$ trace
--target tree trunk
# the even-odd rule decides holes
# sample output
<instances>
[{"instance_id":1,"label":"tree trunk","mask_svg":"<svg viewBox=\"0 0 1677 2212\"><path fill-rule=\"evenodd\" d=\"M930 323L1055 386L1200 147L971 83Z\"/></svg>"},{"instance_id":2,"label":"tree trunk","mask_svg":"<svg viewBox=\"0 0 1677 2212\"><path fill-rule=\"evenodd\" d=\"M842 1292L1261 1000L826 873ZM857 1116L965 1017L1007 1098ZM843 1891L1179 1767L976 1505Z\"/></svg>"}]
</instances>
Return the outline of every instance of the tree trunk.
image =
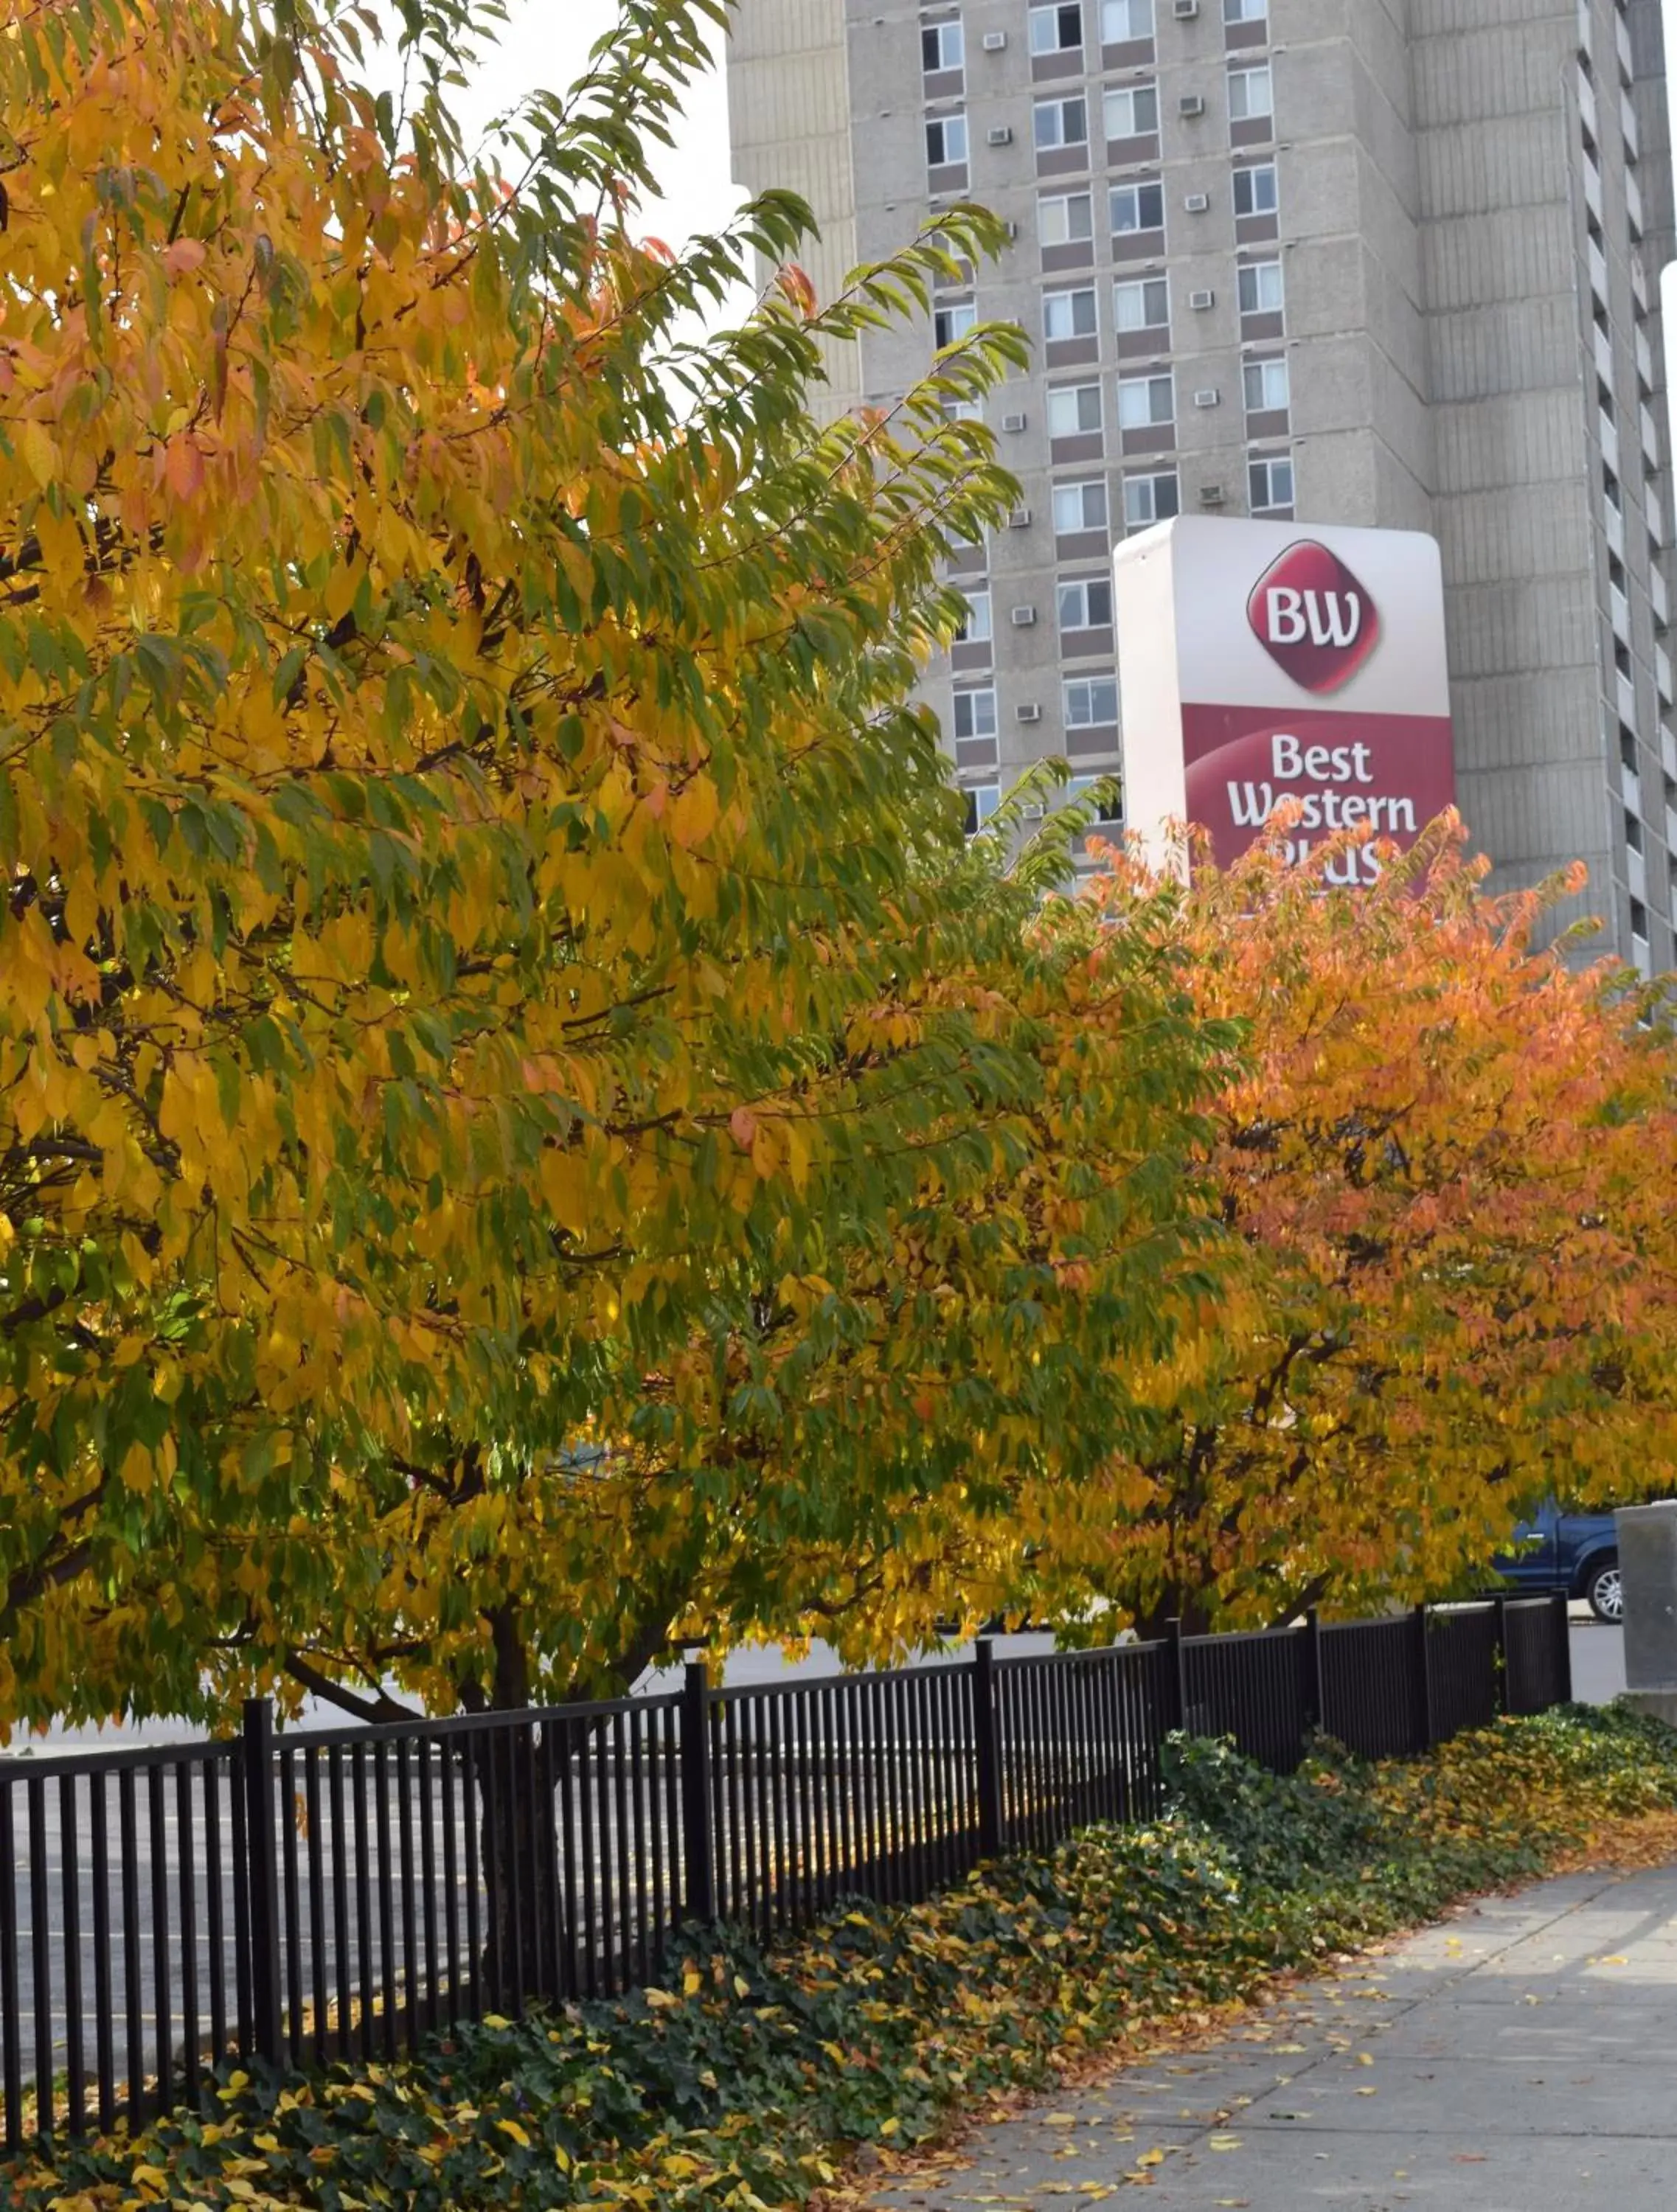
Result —
<instances>
[{"instance_id":1,"label":"tree trunk","mask_svg":"<svg viewBox=\"0 0 1677 2212\"><path fill-rule=\"evenodd\" d=\"M569 1931L564 1922L556 1784L577 1746L568 1726L489 1718L528 1710L528 1658L513 1607L502 1604L489 1616L495 1657L492 1703L475 1683L461 1699L489 1723L467 1736L463 1760L468 1788L477 1793L481 1874L487 1902L487 1920L477 1965L486 2010L515 2014L534 1999L559 2000L571 1994Z\"/></svg>"}]
</instances>

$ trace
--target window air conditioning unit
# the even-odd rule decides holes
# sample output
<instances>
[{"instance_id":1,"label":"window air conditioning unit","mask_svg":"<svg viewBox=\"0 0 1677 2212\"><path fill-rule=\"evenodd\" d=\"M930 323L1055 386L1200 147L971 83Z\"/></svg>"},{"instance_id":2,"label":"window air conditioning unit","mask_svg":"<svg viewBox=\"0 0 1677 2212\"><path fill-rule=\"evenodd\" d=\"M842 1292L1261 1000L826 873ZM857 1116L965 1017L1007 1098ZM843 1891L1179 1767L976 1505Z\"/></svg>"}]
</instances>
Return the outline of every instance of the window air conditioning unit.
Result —
<instances>
[{"instance_id":1,"label":"window air conditioning unit","mask_svg":"<svg viewBox=\"0 0 1677 2212\"><path fill-rule=\"evenodd\" d=\"M1203 95L1196 94L1188 94L1178 97L1178 114L1184 118L1195 118L1202 116L1206 111L1206 101Z\"/></svg>"},{"instance_id":2,"label":"window air conditioning unit","mask_svg":"<svg viewBox=\"0 0 1677 2212\"><path fill-rule=\"evenodd\" d=\"M1005 30L993 30L985 33L982 40L982 49L987 52L998 52L1005 50L1007 43L1006 33Z\"/></svg>"},{"instance_id":3,"label":"window air conditioning unit","mask_svg":"<svg viewBox=\"0 0 1677 2212\"><path fill-rule=\"evenodd\" d=\"M1023 628L1034 626L1036 620L1036 611L1034 605L1021 605L1013 607L1011 611L1011 622L1013 627Z\"/></svg>"},{"instance_id":4,"label":"window air conditioning unit","mask_svg":"<svg viewBox=\"0 0 1677 2212\"><path fill-rule=\"evenodd\" d=\"M1035 821L1042 819L1045 812L1045 807L1042 804L1024 805L1018 809L1019 817L1023 820Z\"/></svg>"},{"instance_id":5,"label":"window air conditioning unit","mask_svg":"<svg viewBox=\"0 0 1677 2212\"><path fill-rule=\"evenodd\" d=\"M1178 21L1194 20L1200 13L1199 0L1174 0L1173 14Z\"/></svg>"},{"instance_id":6,"label":"window air conditioning unit","mask_svg":"<svg viewBox=\"0 0 1677 2212\"><path fill-rule=\"evenodd\" d=\"M987 132L987 143L992 147L1000 147L1010 144L1012 139L1012 129L1006 125L990 127Z\"/></svg>"},{"instance_id":7,"label":"window air conditioning unit","mask_svg":"<svg viewBox=\"0 0 1677 2212\"><path fill-rule=\"evenodd\" d=\"M1192 214L1202 214L1208 211L1210 202L1209 194L1203 192L1193 192L1185 196L1184 204L1185 210Z\"/></svg>"},{"instance_id":8,"label":"window air conditioning unit","mask_svg":"<svg viewBox=\"0 0 1677 2212\"><path fill-rule=\"evenodd\" d=\"M1199 497L1200 505L1204 507L1219 507L1224 503L1224 493L1222 485L1206 484L1200 488Z\"/></svg>"},{"instance_id":9,"label":"window air conditioning unit","mask_svg":"<svg viewBox=\"0 0 1677 2212\"><path fill-rule=\"evenodd\" d=\"M1204 388L1195 392L1194 395L1194 404L1196 409L1207 410L1220 405L1220 392L1212 388Z\"/></svg>"},{"instance_id":10,"label":"window air conditioning unit","mask_svg":"<svg viewBox=\"0 0 1677 2212\"><path fill-rule=\"evenodd\" d=\"M1207 311L1215 305L1215 292L1208 289L1191 291L1189 301L1191 308L1195 311Z\"/></svg>"},{"instance_id":11,"label":"window air conditioning unit","mask_svg":"<svg viewBox=\"0 0 1677 2212\"><path fill-rule=\"evenodd\" d=\"M1021 506L1011 510L1008 518L1008 528L1020 530L1031 526L1031 509L1027 506Z\"/></svg>"},{"instance_id":12,"label":"window air conditioning unit","mask_svg":"<svg viewBox=\"0 0 1677 2212\"><path fill-rule=\"evenodd\" d=\"M1005 433L1016 434L1023 432L1027 425L1027 418L1024 413L1012 413L1004 415L1001 426Z\"/></svg>"},{"instance_id":13,"label":"window air conditioning unit","mask_svg":"<svg viewBox=\"0 0 1677 2212\"><path fill-rule=\"evenodd\" d=\"M1039 705L1033 703L1023 703L1017 706L1015 711L1017 721L1021 724L1034 724L1040 721L1042 710Z\"/></svg>"}]
</instances>

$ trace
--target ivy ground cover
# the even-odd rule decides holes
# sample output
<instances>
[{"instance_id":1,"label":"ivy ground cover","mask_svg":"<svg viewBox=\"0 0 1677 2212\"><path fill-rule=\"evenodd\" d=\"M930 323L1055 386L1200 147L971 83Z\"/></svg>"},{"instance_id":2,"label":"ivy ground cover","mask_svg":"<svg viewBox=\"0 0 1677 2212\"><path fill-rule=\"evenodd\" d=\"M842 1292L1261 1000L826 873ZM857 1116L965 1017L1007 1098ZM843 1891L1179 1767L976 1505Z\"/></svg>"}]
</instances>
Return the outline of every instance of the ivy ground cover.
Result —
<instances>
[{"instance_id":1,"label":"ivy ground cover","mask_svg":"<svg viewBox=\"0 0 1677 2212\"><path fill-rule=\"evenodd\" d=\"M1598 1856L1677 1855L1677 1734L1626 1711L1571 1708L1461 1738L1426 1761L1363 1766L1326 1745L1294 1778L1276 1779L1214 1743L1172 1747L1170 1811L1152 1826L1089 1830L1048 1858L1015 1857L916 1908L845 1907L799 1943L768 1955L733 1931L696 1932L668 1963L660 1988L519 2023L488 2022L439 2039L418 2063L306 2079L224 2078L213 2115L178 2114L138 2136L83 2145L0 2178L0 2203L12 2212L111 2212L127 2206L397 2208L418 2212L623 2203L659 2212L801 2207L836 2185L861 2146L890 2158L997 2094L1044 2083L1100 2054L1142 2048L1256 1994L1267 1981L1433 1915L1455 1899Z\"/></svg>"}]
</instances>

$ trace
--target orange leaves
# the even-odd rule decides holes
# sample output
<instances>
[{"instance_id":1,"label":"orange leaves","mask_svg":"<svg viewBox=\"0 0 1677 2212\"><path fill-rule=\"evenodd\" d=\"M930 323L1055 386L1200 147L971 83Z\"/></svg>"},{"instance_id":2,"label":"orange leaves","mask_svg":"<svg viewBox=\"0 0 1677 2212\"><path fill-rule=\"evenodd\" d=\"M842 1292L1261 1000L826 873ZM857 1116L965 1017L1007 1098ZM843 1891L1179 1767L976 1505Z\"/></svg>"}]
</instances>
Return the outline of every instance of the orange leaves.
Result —
<instances>
[{"instance_id":1,"label":"orange leaves","mask_svg":"<svg viewBox=\"0 0 1677 2212\"><path fill-rule=\"evenodd\" d=\"M818 311L818 302L812 281L805 270L794 264L787 264L777 271L775 280L777 289L806 320L813 318Z\"/></svg>"},{"instance_id":2,"label":"orange leaves","mask_svg":"<svg viewBox=\"0 0 1677 2212\"><path fill-rule=\"evenodd\" d=\"M155 456L155 481L185 506L195 502L204 488L205 471L204 450L195 434L184 432L161 443Z\"/></svg>"},{"instance_id":3,"label":"orange leaves","mask_svg":"<svg viewBox=\"0 0 1677 2212\"><path fill-rule=\"evenodd\" d=\"M1168 1605L1238 1622L1271 1617L1313 1593L1334 1604L1419 1596L1481 1571L1522 1507L1550 1488L1605 1496L1668 1453L1677 1425L1677 1235L1658 1193L1677 1180L1677 1063L1662 1026L1644 1024L1605 972L1573 969L1533 943L1555 895L1487 896L1458 823L1443 821L1366 893L1324 890L1325 855L1288 867L1262 848L1224 874L1202 863L1186 890L1158 884L1122 854L1092 896L1106 916L1139 915L1161 892L1172 902L1185 978L1204 1012L1243 1024L1243 1066L1223 1092L1206 1158L1222 1218L1245 1248L1248 1285L1243 1308L1201 1317L1209 1357L1177 1401L1176 1428L1149 1469L1157 1510L1172 1528L1169 1568L1148 1541L1137 1544L1135 1573Z\"/></svg>"}]
</instances>

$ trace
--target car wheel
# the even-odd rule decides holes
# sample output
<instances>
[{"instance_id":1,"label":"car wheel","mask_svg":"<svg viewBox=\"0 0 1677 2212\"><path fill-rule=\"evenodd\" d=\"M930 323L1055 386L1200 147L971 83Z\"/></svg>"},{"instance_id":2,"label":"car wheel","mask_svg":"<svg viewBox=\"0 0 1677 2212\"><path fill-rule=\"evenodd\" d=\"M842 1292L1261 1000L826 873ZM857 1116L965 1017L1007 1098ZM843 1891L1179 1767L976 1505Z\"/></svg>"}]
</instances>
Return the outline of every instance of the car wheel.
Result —
<instances>
[{"instance_id":1,"label":"car wheel","mask_svg":"<svg viewBox=\"0 0 1677 2212\"><path fill-rule=\"evenodd\" d=\"M1617 1558L1601 1562L1591 1568L1586 1581L1583 1594L1595 1617L1605 1624L1618 1625L1623 1621L1624 1608L1622 1579Z\"/></svg>"}]
</instances>

